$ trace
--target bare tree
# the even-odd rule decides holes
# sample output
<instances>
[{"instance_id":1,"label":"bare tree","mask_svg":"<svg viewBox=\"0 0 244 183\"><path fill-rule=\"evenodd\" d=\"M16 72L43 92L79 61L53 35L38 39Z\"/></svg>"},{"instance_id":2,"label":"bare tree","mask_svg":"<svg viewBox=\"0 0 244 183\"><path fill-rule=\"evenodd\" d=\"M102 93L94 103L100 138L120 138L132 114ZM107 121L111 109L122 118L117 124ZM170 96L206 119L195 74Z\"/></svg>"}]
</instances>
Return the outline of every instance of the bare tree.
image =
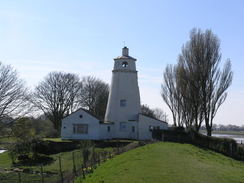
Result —
<instances>
[{"instance_id":1,"label":"bare tree","mask_svg":"<svg viewBox=\"0 0 244 183\"><path fill-rule=\"evenodd\" d=\"M150 108L148 105L144 104L142 105L141 106L141 113L146 116L153 118L157 118L156 117L153 110L151 109Z\"/></svg>"},{"instance_id":2,"label":"bare tree","mask_svg":"<svg viewBox=\"0 0 244 183\"><path fill-rule=\"evenodd\" d=\"M161 86L161 95L164 101L169 108L172 114L174 127L175 126L183 126L182 111L181 98L181 94L178 86L177 83L180 83L176 80L178 79L177 70L177 66L168 65L165 70L163 78L163 82Z\"/></svg>"},{"instance_id":3,"label":"bare tree","mask_svg":"<svg viewBox=\"0 0 244 183\"><path fill-rule=\"evenodd\" d=\"M87 76L82 79L83 87L81 91L81 93L79 97L79 101L81 106L89 111L94 115L98 117L99 119L103 120L105 115L108 98L109 92L109 85L101 80L91 76Z\"/></svg>"},{"instance_id":4,"label":"bare tree","mask_svg":"<svg viewBox=\"0 0 244 183\"><path fill-rule=\"evenodd\" d=\"M195 108L194 115L199 116L199 127L200 129L201 122L204 118L208 136L211 136L212 127L213 119L215 116L219 107L225 100L227 95L226 91L230 85L232 81L233 74L231 70L231 65L229 60L226 62L222 71L220 70L219 65L221 59L220 46L220 42L217 36L213 34L211 30L207 30L203 32L199 29L193 29L190 35L190 39L182 49L182 53L180 56L179 62L181 62L187 74L186 80L187 79L191 88L190 93L192 101L191 103Z\"/></svg>"},{"instance_id":5,"label":"bare tree","mask_svg":"<svg viewBox=\"0 0 244 183\"><path fill-rule=\"evenodd\" d=\"M178 84L176 85L180 88L180 92L182 100L181 105L182 103L183 113L183 118L185 119L184 123L185 123L187 128L191 128L197 131L199 131L200 128L204 118L204 114L202 110L202 104L203 102L201 98L202 92L202 90L200 80L201 67L198 62L197 64L191 62L189 67L186 63L185 64L186 60L181 54L179 57L179 64L178 62L180 72L178 76L179 80ZM187 54L186 53L187 57L192 57ZM185 54L184 50L182 53Z\"/></svg>"},{"instance_id":6,"label":"bare tree","mask_svg":"<svg viewBox=\"0 0 244 183\"><path fill-rule=\"evenodd\" d=\"M16 118L21 117L26 114L29 110L29 106L27 94L28 93L27 89L24 84L24 82L20 79L19 78L17 72L9 65L5 65L0 62L0 131L4 129L4 127L9 126L14 122Z\"/></svg>"},{"instance_id":7,"label":"bare tree","mask_svg":"<svg viewBox=\"0 0 244 183\"><path fill-rule=\"evenodd\" d=\"M45 77L44 81L40 82L36 88L33 94L33 102L37 108L44 112L46 116L53 124L55 129L57 130L58 134L60 133L61 121L64 117L78 108L78 96L80 93L82 85L78 76L74 74L69 73L57 72L51 72Z\"/></svg>"},{"instance_id":8,"label":"bare tree","mask_svg":"<svg viewBox=\"0 0 244 183\"><path fill-rule=\"evenodd\" d=\"M159 108L155 108L154 110L153 108L153 111L155 118L161 120L165 122L168 122L168 116L163 110Z\"/></svg>"},{"instance_id":9,"label":"bare tree","mask_svg":"<svg viewBox=\"0 0 244 183\"><path fill-rule=\"evenodd\" d=\"M191 128L198 131L204 121L207 130L207 134L211 136L213 120L219 108L223 103L227 97L227 93L226 91L231 84L233 76L233 72L231 70L231 65L230 60L227 60L222 70L218 67L221 60L220 46L220 42L216 35L214 35L210 29L203 32L199 29L192 29L190 36L190 40L182 47L182 51L179 57L177 66L167 66L164 75L164 81L162 85L161 93L164 100L170 109L173 115L174 125L177 125L177 116L187 128Z\"/></svg>"},{"instance_id":10,"label":"bare tree","mask_svg":"<svg viewBox=\"0 0 244 183\"><path fill-rule=\"evenodd\" d=\"M142 105L141 106L141 112L142 114L155 119L161 120L167 122L168 122L167 115L162 109L158 108L151 109L148 105L144 104Z\"/></svg>"},{"instance_id":11,"label":"bare tree","mask_svg":"<svg viewBox=\"0 0 244 183\"><path fill-rule=\"evenodd\" d=\"M216 35L214 35L209 29L203 32L199 29L193 29L190 35L190 40L182 47L182 51L179 57L177 68L177 72L171 74L173 78L177 78L172 82L173 88L179 89L179 92L172 98L179 102L182 114L183 123L197 131L199 131L203 121L205 121L208 136L211 135L213 120L220 106L225 100L227 95L226 91L230 85L232 81L233 74L231 70L231 65L229 59L225 64L222 71L220 70L219 65L221 59L220 46L220 42ZM171 80L168 75L166 75L167 82ZM168 96L167 92L164 95ZM161 92L167 91L166 89Z\"/></svg>"}]
</instances>

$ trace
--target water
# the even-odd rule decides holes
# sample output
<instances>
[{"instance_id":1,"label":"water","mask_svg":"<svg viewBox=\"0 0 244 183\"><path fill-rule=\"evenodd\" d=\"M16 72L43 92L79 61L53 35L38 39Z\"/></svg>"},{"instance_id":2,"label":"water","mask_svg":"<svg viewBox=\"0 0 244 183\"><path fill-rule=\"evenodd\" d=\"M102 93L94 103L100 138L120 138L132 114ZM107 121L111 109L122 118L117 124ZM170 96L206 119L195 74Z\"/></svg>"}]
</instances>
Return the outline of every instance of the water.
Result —
<instances>
[{"instance_id":1,"label":"water","mask_svg":"<svg viewBox=\"0 0 244 183\"><path fill-rule=\"evenodd\" d=\"M222 138L229 138L234 139L237 143L242 144L244 144L244 135L239 135L225 134L217 134L213 133L212 136ZM202 133L205 135L206 135L206 133Z\"/></svg>"},{"instance_id":2,"label":"water","mask_svg":"<svg viewBox=\"0 0 244 183\"><path fill-rule=\"evenodd\" d=\"M244 144L244 136L242 135L237 135L223 134L213 134L211 135L216 137L223 138L229 138L234 139L237 143L242 144Z\"/></svg>"},{"instance_id":3,"label":"water","mask_svg":"<svg viewBox=\"0 0 244 183\"><path fill-rule=\"evenodd\" d=\"M6 151L7 150L0 150L0 153L2 153Z\"/></svg>"}]
</instances>

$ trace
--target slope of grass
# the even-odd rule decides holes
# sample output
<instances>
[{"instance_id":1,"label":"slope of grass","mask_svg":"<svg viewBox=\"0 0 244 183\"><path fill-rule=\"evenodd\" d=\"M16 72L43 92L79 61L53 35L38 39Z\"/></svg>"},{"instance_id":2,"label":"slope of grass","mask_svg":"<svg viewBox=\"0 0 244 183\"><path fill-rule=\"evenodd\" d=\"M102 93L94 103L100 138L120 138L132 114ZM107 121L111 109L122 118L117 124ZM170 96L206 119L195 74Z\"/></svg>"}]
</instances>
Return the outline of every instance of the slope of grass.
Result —
<instances>
[{"instance_id":1,"label":"slope of grass","mask_svg":"<svg viewBox=\"0 0 244 183\"><path fill-rule=\"evenodd\" d=\"M244 162L237 161L214 152L208 150L204 150L189 144L165 143L157 143L155 144L147 145L130 151L120 155L106 162L97 168L94 173L89 175L84 182L89 183L101 182L108 183L186 183L240 183L244 183ZM77 179L76 183L81 181Z\"/></svg>"}]
</instances>

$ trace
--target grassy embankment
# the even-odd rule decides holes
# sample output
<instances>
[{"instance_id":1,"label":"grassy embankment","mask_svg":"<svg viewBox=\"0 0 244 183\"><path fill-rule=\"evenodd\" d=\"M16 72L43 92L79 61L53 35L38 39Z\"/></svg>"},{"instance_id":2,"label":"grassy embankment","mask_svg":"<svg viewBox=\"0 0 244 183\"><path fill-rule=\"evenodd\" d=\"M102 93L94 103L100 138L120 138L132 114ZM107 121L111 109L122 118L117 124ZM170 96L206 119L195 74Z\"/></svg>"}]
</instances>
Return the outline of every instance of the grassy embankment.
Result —
<instances>
[{"instance_id":1,"label":"grassy embankment","mask_svg":"<svg viewBox=\"0 0 244 183\"><path fill-rule=\"evenodd\" d=\"M111 183L135 183L133 182L142 183L207 183L244 183L244 162L237 161L218 153L208 150L204 150L189 144L165 143L157 143L154 144L143 146L117 156L98 167L93 174L91 174L85 179L84 183L94 183L98 182ZM77 178L76 183L81 182Z\"/></svg>"}]
</instances>

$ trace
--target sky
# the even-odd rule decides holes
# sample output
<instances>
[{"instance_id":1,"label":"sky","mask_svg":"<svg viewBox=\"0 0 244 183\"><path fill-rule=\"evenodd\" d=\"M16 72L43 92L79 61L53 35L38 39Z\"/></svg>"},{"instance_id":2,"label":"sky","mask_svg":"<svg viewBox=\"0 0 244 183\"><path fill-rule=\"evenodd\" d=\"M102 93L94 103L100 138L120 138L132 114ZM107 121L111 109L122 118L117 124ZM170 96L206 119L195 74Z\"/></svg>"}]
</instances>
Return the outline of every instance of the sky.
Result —
<instances>
[{"instance_id":1,"label":"sky","mask_svg":"<svg viewBox=\"0 0 244 183\"><path fill-rule=\"evenodd\" d=\"M168 115L171 121L171 114L160 95L163 72L167 64L176 64L182 45L188 41L190 31L194 28L199 28L203 30L210 29L218 36L221 41L222 62L229 58L231 59L234 76L232 85L228 90L228 96L225 102L220 108L214 120L216 124L227 124L244 125L244 85L243 81L244 75L243 48L244 38L244 1L240 0L157 0L83 0L32 0L0 0L0 61L5 64L11 64L18 72L20 77L25 80L27 85L32 89L51 71L61 71L75 73L81 76L92 75L110 84L114 58L121 55L121 49L125 44L130 50L130 55L137 59L138 78L142 104L146 104L153 108L157 107L163 109Z\"/></svg>"}]
</instances>

